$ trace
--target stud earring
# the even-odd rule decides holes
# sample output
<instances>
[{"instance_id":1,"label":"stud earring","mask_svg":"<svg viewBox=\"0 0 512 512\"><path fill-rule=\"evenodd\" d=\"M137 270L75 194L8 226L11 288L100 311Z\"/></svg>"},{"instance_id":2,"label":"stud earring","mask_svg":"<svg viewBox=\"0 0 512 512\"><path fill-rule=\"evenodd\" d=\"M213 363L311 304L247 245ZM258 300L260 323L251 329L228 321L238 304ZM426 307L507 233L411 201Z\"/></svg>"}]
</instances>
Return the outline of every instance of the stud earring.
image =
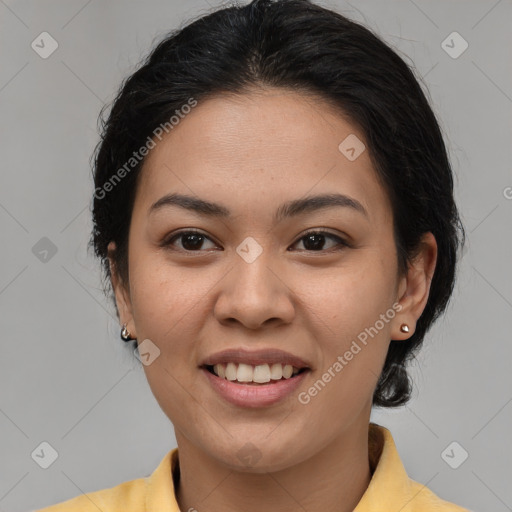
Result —
<instances>
[{"instance_id":1,"label":"stud earring","mask_svg":"<svg viewBox=\"0 0 512 512\"><path fill-rule=\"evenodd\" d=\"M126 324L123 324L123 327L120 334L121 339L125 342L131 341L133 339L130 334L126 327Z\"/></svg>"},{"instance_id":2,"label":"stud earring","mask_svg":"<svg viewBox=\"0 0 512 512\"><path fill-rule=\"evenodd\" d=\"M410 332L409 331L409 328L407 324L402 324L400 328L401 332L406 333Z\"/></svg>"}]
</instances>

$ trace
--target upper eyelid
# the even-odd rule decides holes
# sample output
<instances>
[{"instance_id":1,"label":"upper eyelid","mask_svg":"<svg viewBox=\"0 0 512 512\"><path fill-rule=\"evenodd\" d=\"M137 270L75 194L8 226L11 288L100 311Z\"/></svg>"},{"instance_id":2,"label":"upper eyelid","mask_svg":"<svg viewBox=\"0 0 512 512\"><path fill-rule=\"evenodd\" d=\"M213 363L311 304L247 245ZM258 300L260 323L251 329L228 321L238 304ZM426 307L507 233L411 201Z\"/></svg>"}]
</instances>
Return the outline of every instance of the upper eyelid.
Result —
<instances>
[{"instance_id":1,"label":"upper eyelid","mask_svg":"<svg viewBox=\"0 0 512 512\"><path fill-rule=\"evenodd\" d=\"M350 242L347 236L333 233L328 230L320 228L312 228L302 233L296 240L292 245L294 245L301 240L306 236L310 234L320 234L325 235L329 238L337 239L340 244L350 248ZM307 251L310 252L324 252L322 251Z\"/></svg>"},{"instance_id":2,"label":"upper eyelid","mask_svg":"<svg viewBox=\"0 0 512 512\"><path fill-rule=\"evenodd\" d=\"M209 235L195 228L186 228L173 233L164 239L164 243L170 243L172 240L177 238L182 235L190 233L193 233L201 235L216 243L214 239Z\"/></svg>"},{"instance_id":3,"label":"upper eyelid","mask_svg":"<svg viewBox=\"0 0 512 512\"><path fill-rule=\"evenodd\" d=\"M328 228L310 228L299 235L299 239L309 234L326 234L337 238L344 239L344 235L339 234L331 232Z\"/></svg>"}]
</instances>

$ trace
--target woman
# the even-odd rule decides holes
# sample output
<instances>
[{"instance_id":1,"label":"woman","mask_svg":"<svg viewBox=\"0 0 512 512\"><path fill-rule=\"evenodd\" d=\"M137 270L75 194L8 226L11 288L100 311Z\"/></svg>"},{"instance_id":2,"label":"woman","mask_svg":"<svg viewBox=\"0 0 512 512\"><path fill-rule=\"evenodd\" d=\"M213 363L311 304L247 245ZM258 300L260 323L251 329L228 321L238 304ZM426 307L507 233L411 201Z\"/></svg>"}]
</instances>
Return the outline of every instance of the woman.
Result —
<instances>
[{"instance_id":1,"label":"woman","mask_svg":"<svg viewBox=\"0 0 512 512\"><path fill-rule=\"evenodd\" d=\"M112 286L123 340L134 341L152 392L174 427L178 447L166 454L153 474L42 509L46 512L81 511L281 511L392 512L463 511L407 476L389 430L369 421L372 406L395 408L408 402L412 390L405 364L416 354L435 319L445 310L453 289L458 252L465 239L453 195L452 173L438 123L413 73L399 56L366 28L306 0L255 0L247 6L223 8L167 36L123 85L106 120L95 160L92 246L102 262L107 287Z\"/></svg>"}]
</instances>

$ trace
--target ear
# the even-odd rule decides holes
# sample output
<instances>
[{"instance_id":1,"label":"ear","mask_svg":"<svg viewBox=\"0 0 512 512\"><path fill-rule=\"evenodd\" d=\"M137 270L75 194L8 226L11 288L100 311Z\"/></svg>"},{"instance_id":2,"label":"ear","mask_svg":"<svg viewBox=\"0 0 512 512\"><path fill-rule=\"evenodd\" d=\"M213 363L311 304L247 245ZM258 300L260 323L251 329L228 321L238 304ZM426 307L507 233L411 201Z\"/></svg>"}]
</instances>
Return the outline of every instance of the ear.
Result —
<instances>
[{"instance_id":1,"label":"ear","mask_svg":"<svg viewBox=\"0 0 512 512\"><path fill-rule=\"evenodd\" d=\"M114 256L116 249L115 242L111 241L108 245L108 256L110 268L112 286L115 294L117 308L119 313L119 318L122 325L125 324L132 338L137 338L133 315L129 289L128 284L123 282L119 274L114 261Z\"/></svg>"},{"instance_id":2,"label":"ear","mask_svg":"<svg viewBox=\"0 0 512 512\"><path fill-rule=\"evenodd\" d=\"M403 307L395 317L395 321L393 326L392 339L397 340L409 338L414 332L416 323L418 319L421 315L427 303L430 291L430 287L436 266L437 258L437 244L434 236L430 231L424 234L420 243L420 250L418 254L410 265L406 276L402 277L400 282L398 295L399 299L399 304ZM400 330L400 326L405 323L409 328L409 333L404 333Z\"/></svg>"}]
</instances>

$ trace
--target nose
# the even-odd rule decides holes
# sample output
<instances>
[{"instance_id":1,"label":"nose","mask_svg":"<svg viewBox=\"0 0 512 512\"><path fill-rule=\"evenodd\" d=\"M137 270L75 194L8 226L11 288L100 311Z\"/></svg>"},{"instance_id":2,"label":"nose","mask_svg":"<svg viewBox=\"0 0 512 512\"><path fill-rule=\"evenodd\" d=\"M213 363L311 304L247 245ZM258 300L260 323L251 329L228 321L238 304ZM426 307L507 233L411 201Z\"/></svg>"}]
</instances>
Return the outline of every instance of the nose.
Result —
<instances>
[{"instance_id":1,"label":"nose","mask_svg":"<svg viewBox=\"0 0 512 512\"><path fill-rule=\"evenodd\" d=\"M282 272L265 255L265 250L256 260L249 263L236 255L233 267L220 283L221 287L214 308L214 314L218 321L225 325L239 323L250 329L258 329L266 326L290 323L296 314L292 298L293 294L290 284L286 282Z\"/></svg>"}]
</instances>

